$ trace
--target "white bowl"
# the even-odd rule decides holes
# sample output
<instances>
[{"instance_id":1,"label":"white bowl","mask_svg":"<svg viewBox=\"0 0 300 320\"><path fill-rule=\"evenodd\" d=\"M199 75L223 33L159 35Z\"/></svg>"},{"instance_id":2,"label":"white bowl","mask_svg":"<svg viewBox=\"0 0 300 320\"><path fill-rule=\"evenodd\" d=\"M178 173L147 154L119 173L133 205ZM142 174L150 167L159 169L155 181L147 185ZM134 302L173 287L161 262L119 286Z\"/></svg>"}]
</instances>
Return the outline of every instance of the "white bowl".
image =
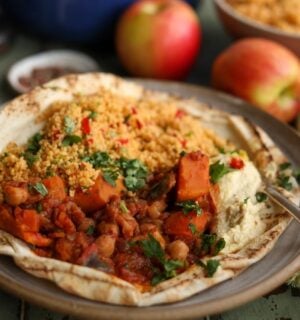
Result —
<instances>
[{"instance_id":1,"label":"white bowl","mask_svg":"<svg viewBox=\"0 0 300 320\"><path fill-rule=\"evenodd\" d=\"M8 72L7 77L8 82L12 88L16 91L20 93L24 93L30 90L28 87L22 85L19 81L20 77L28 77L34 69L41 68L54 67L71 69L76 73L86 72L90 72L99 70L99 66L95 60L85 54L79 52L68 50L55 50L44 52L27 57L19 61L12 65Z\"/></svg>"}]
</instances>

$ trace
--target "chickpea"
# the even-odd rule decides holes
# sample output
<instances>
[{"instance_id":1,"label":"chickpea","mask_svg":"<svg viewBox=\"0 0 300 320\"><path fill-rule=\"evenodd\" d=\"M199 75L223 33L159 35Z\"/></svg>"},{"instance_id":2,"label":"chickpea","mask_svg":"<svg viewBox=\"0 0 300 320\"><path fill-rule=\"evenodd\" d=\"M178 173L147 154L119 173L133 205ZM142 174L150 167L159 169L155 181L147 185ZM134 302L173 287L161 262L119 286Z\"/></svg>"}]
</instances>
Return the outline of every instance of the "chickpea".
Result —
<instances>
[{"instance_id":1,"label":"chickpea","mask_svg":"<svg viewBox=\"0 0 300 320\"><path fill-rule=\"evenodd\" d=\"M98 249L98 253L103 256L108 258L113 254L115 247L116 238L114 236L108 235L101 235L96 239L95 244L96 244Z\"/></svg>"},{"instance_id":2,"label":"chickpea","mask_svg":"<svg viewBox=\"0 0 300 320\"><path fill-rule=\"evenodd\" d=\"M185 260L187 257L189 251L189 247L183 241L179 240L175 240L167 246L167 251L170 255L172 259L179 260Z\"/></svg>"},{"instance_id":3,"label":"chickpea","mask_svg":"<svg viewBox=\"0 0 300 320\"><path fill-rule=\"evenodd\" d=\"M6 185L3 190L5 199L7 203L13 206L17 206L27 201L29 194L27 189L21 187L17 187L9 185Z\"/></svg>"},{"instance_id":4,"label":"chickpea","mask_svg":"<svg viewBox=\"0 0 300 320\"><path fill-rule=\"evenodd\" d=\"M155 219L159 218L161 214L165 209L166 208L166 204L165 201L161 200L157 201L155 201L150 205L148 207L147 212L150 218Z\"/></svg>"},{"instance_id":5,"label":"chickpea","mask_svg":"<svg viewBox=\"0 0 300 320\"><path fill-rule=\"evenodd\" d=\"M95 225L95 223L93 219L89 218L84 218L81 222L79 226L78 227L78 231L79 231L87 232L91 226L92 229L94 229Z\"/></svg>"},{"instance_id":6,"label":"chickpea","mask_svg":"<svg viewBox=\"0 0 300 320\"><path fill-rule=\"evenodd\" d=\"M119 229L118 225L113 223L101 222L97 227L98 230L100 234L103 234L112 235L116 237L119 235Z\"/></svg>"},{"instance_id":7,"label":"chickpea","mask_svg":"<svg viewBox=\"0 0 300 320\"><path fill-rule=\"evenodd\" d=\"M152 233L153 231L157 230L157 229L156 225L149 223L144 223L140 225L140 232L143 234Z\"/></svg>"}]
</instances>

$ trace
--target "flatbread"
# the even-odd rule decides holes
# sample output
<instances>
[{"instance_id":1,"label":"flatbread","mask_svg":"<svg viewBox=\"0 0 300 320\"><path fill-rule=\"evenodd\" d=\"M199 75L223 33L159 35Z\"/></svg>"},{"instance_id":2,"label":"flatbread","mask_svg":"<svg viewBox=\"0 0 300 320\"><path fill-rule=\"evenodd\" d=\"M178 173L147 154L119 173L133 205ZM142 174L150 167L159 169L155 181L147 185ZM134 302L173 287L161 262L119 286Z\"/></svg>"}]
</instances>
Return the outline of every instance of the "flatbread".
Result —
<instances>
[{"instance_id":1,"label":"flatbread","mask_svg":"<svg viewBox=\"0 0 300 320\"><path fill-rule=\"evenodd\" d=\"M0 230L0 254L12 256L16 264L25 271L35 276L47 279L55 283L65 291L93 300L116 304L142 306L174 302L181 300L235 276L264 257L272 248L291 220L289 214L285 213L274 214L274 218L269 221L267 230L251 241L241 249L233 253L221 254L213 258L220 261L221 266L211 278L206 277L202 268L195 265L176 277L159 284L147 292L143 292L137 287L121 279L97 270L35 255L25 243L5 232ZM136 98L151 96L152 100L161 101L171 99L169 94L149 91L137 84L122 79L110 74L94 73L93 74L71 75L60 78L19 97L7 104L0 114L0 151L12 140L19 144L25 143L31 136L42 128L43 122L39 121L39 115L43 112L53 103L57 101L71 101L77 94L86 95L93 94L104 88L118 95ZM276 175L279 164L285 161L285 157L263 130L255 126L240 116L235 116L213 109L194 100L176 98L178 106L198 118L202 125L212 128L218 134L234 142L237 147L246 149L262 175L275 182ZM299 194L282 191L295 202L299 202Z\"/></svg>"}]
</instances>

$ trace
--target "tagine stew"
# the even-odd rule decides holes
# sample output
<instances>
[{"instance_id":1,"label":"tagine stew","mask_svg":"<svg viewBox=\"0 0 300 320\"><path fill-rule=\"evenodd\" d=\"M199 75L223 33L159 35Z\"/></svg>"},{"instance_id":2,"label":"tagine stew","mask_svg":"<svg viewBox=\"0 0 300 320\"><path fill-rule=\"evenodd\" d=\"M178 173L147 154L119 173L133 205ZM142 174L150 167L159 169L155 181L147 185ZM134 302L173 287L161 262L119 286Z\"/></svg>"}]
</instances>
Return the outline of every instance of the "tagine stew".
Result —
<instances>
[{"instance_id":1,"label":"tagine stew","mask_svg":"<svg viewBox=\"0 0 300 320\"><path fill-rule=\"evenodd\" d=\"M107 153L98 152L93 155L93 160L100 162L103 170L96 180L94 185L87 190L78 189L73 196L69 196L63 179L57 174L42 180L36 179L26 182L7 181L3 186L4 200L0 208L0 228L25 241L37 255L58 259L75 264L91 267L119 277L132 283L145 286L154 285L164 280L171 278L187 269L191 265L197 263L203 266L208 276L212 276L218 266L218 261L211 259L206 264L201 262L201 257L209 255L214 256L225 246L224 239L217 239L215 235L209 233L211 223L216 212L218 193L218 186L210 181L209 158L199 151L181 155L178 164L172 170L152 174L143 163L136 159L130 160L123 158L112 160Z\"/></svg>"}]
</instances>

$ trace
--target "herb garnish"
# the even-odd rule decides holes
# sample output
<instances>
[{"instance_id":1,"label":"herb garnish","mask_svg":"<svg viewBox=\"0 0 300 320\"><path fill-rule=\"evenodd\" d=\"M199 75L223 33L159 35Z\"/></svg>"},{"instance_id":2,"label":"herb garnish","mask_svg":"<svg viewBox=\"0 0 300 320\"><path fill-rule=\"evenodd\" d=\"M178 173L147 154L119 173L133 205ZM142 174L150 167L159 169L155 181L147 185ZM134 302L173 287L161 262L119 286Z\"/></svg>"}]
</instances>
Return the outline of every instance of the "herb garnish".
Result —
<instances>
[{"instance_id":1,"label":"herb garnish","mask_svg":"<svg viewBox=\"0 0 300 320\"><path fill-rule=\"evenodd\" d=\"M160 268L154 267L154 274L150 284L155 285L163 281L169 279L177 275L177 269L184 266L184 262L177 260L166 260L165 253L162 248L159 242L150 234L148 234L148 238L143 240L139 241L139 244L143 250L145 256L151 259L155 259L160 264Z\"/></svg>"},{"instance_id":2,"label":"herb garnish","mask_svg":"<svg viewBox=\"0 0 300 320\"><path fill-rule=\"evenodd\" d=\"M83 157L82 160L91 163L95 169L101 168L103 172L103 176L105 180L113 186L116 186L116 181L121 173L124 177L124 181L126 188L130 191L136 191L141 188L145 186L146 181L148 174L148 169L143 163L136 159L131 159L121 158L118 160L114 160L105 152L96 152L91 155Z\"/></svg>"},{"instance_id":3,"label":"herb garnish","mask_svg":"<svg viewBox=\"0 0 300 320\"><path fill-rule=\"evenodd\" d=\"M26 152L31 152L29 153L35 154L39 151L41 146L40 147L40 142L43 137L40 133L37 133L34 135L29 139L27 147Z\"/></svg>"},{"instance_id":4,"label":"herb garnish","mask_svg":"<svg viewBox=\"0 0 300 320\"><path fill-rule=\"evenodd\" d=\"M108 153L98 151L100 152L96 152L88 156L83 157L82 160L86 162L88 162L92 164L93 168L97 169L102 168L108 167L113 165L113 161L108 154Z\"/></svg>"},{"instance_id":5,"label":"herb garnish","mask_svg":"<svg viewBox=\"0 0 300 320\"><path fill-rule=\"evenodd\" d=\"M48 191L44 184L40 182L37 183L33 185L32 186L33 190L34 189L43 196L46 196L48 193Z\"/></svg>"},{"instance_id":6,"label":"herb garnish","mask_svg":"<svg viewBox=\"0 0 300 320\"><path fill-rule=\"evenodd\" d=\"M31 137L28 142L27 147L25 151L22 155L26 161L28 166L31 167L38 159L38 158L37 154L41 147L40 145L40 141L41 141L43 137L40 133L37 133Z\"/></svg>"},{"instance_id":7,"label":"herb garnish","mask_svg":"<svg viewBox=\"0 0 300 320\"><path fill-rule=\"evenodd\" d=\"M36 208L37 212L40 213L43 211L43 207L42 203L38 202L40 203L37 203Z\"/></svg>"},{"instance_id":8,"label":"herb garnish","mask_svg":"<svg viewBox=\"0 0 300 320\"><path fill-rule=\"evenodd\" d=\"M87 228L86 233L88 235L93 235L93 234L95 230L95 226L93 225L91 225Z\"/></svg>"},{"instance_id":9,"label":"herb garnish","mask_svg":"<svg viewBox=\"0 0 300 320\"><path fill-rule=\"evenodd\" d=\"M197 201L191 200L185 200L187 201L178 202L177 201L176 206L182 207L182 210L185 215L192 211L196 212L197 216L201 215L202 211L202 210Z\"/></svg>"},{"instance_id":10,"label":"herb garnish","mask_svg":"<svg viewBox=\"0 0 300 320\"><path fill-rule=\"evenodd\" d=\"M278 177L278 185L283 188L289 191L291 191L293 187L292 183L290 182L290 178L291 177L282 175Z\"/></svg>"},{"instance_id":11,"label":"herb garnish","mask_svg":"<svg viewBox=\"0 0 300 320\"><path fill-rule=\"evenodd\" d=\"M26 152L22 154L23 157L27 163L28 166L31 167L32 167L34 163L38 160L38 156L33 154L29 152Z\"/></svg>"},{"instance_id":12,"label":"herb garnish","mask_svg":"<svg viewBox=\"0 0 300 320\"><path fill-rule=\"evenodd\" d=\"M82 138L80 136L74 135L66 135L62 141L62 145L65 146L73 146L71 145L76 144L82 141Z\"/></svg>"},{"instance_id":13,"label":"herb garnish","mask_svg":"<svg viewBox=\"0 0 300 320\"><path fill-rule=\"evenodd\" d=\"M255 195L257 202L258 202L260 203L265 201L268 197L266 193L262 192L257 192Z\"/></svg>"},{"instance_id":14,"label":"herb garnish","mask_svg":"<svg viewBox=\"0 0 300 320\"><path fill-rule=\"evenodd\" d=\"M70 134L74 131L75 127L75 123L69 116L65 116L64 119L64 129L65 133Z\"/></svg>"},{"instance_id":15,"label":"herb garnish","mask_svg":"<svg viewBox=\"0 0 300 320\"><path fill-rule=\"evenodd\" d=\"M94 111L91 111L91 112L88 117L89 118L93 120L95 119L98 113Z\"/></svg>"},{"instance_id":16,"label":"herb garnish","mask_svg":"<svg viewBox=\"0 0 300 320\"><path fill-rule=\"evenodd\" d=\"M144 187L146 183L146 181L148 174L148 169L143 163L136 159L130 160L123 158L121 158L119 162L121 170L123 171L123 173L125 185L129 191L136 191Z\"/></svg>"},{"instance_id":17,"label":"herb garnish","mask_svg":"<svg viewBox=\"0 0 300 320\"><path fill-rule=\"evenodd\" d=\"M294 173L294 176L297 181L297 182L300 186L300 170L296 170Z\"/></svg>"},{"instance_id":18,"label":"herb garnish","mask_svg":"<svg viewBox=\"0 0 300 320\"><path fill-rule=\"evenodd\" d=\"M231 169L225 166L225 164L220 162L220 160L218 160L218 161L211 165L210 166L210 177L213 184L214 182L214 184L219 181L222 177L231 171Z\"/></svg>"},{"instance_id":19,"label":"herb garnish","mask_svg":"<svg viewBox=\"0 0 300 320\"><path fill-rule=\"evenodd\" d=\"M119 207L121 208L119 209L123 212L121 213L125 213L125 214L129 212L129 211L124 200L121 200L120 203Z\"/></svg>"},{"instance_id":20,"label":"herb garnish","mask_svg":"<svg viewBox=\"0 0 300 320\"><path fill-rule=\"evenodd\" d=\"M207 260L206 264L200 260L195 263L205 269L205 272L207 277L212 277L215 273L220 265L220 263L219 261L214 259L209 259L211 260Z\"/></svg>"},{"instance_id":21,"label":"herb garnish","mask_svg":"<svg viewBox=\"0 0 300 320\"><path fill-rule=\"evenodd\" d=\"M287 162L283 162L285 163L281 163L279 166L279 168L282 172L283 171L291 167L291 163Z\"/></svg>"},{"instance_id":22,"label":"herb garnish","mask_svg":"<svg viewBox=\"0 0 300 320\"><path fill-rule=\"evenodd\" d=\"M118 169L114 169L106 168L107 169L103 169L103 176L104 180L110 184L111 186L115 187L116 185L116 180L118 179L119 173Z\"/></svg>"},{"instance_id":23,"label":"herb garnish","mask_svg":"<svg viewBox=\"0 0 300 320\"><path fill-rule=\"evenodd\" d=\"M219 252L225 248L226 242L224 238L220 238L216 243L214 249L214 254L212 255L217 255Z\"/></svg>"},{"instance_id":24,"label":"herb garnish","mask_svg":"<svg viewBox=\"0 0 300 320\"><path fill-rule=\"evenodd\" d=\"M191 223L188 225L188 227L191 231L194 236L197 232L197 229L195 224Z\"/></svg>"},{"instance_id":25,"label":"herb garnish","mask_svg":"<svg viewBox=\"0 0 300 320\"><path fill-rule=\"evenodd\" d=\"M207 254L209 253L215 256L216 255L225 247L226 243L224 239L225 238L221 238L217 239L217 235L215 234L203 234L201 235L202 241L201 251L202 249L206 255Z\"/></svg>"}]
</instances>

